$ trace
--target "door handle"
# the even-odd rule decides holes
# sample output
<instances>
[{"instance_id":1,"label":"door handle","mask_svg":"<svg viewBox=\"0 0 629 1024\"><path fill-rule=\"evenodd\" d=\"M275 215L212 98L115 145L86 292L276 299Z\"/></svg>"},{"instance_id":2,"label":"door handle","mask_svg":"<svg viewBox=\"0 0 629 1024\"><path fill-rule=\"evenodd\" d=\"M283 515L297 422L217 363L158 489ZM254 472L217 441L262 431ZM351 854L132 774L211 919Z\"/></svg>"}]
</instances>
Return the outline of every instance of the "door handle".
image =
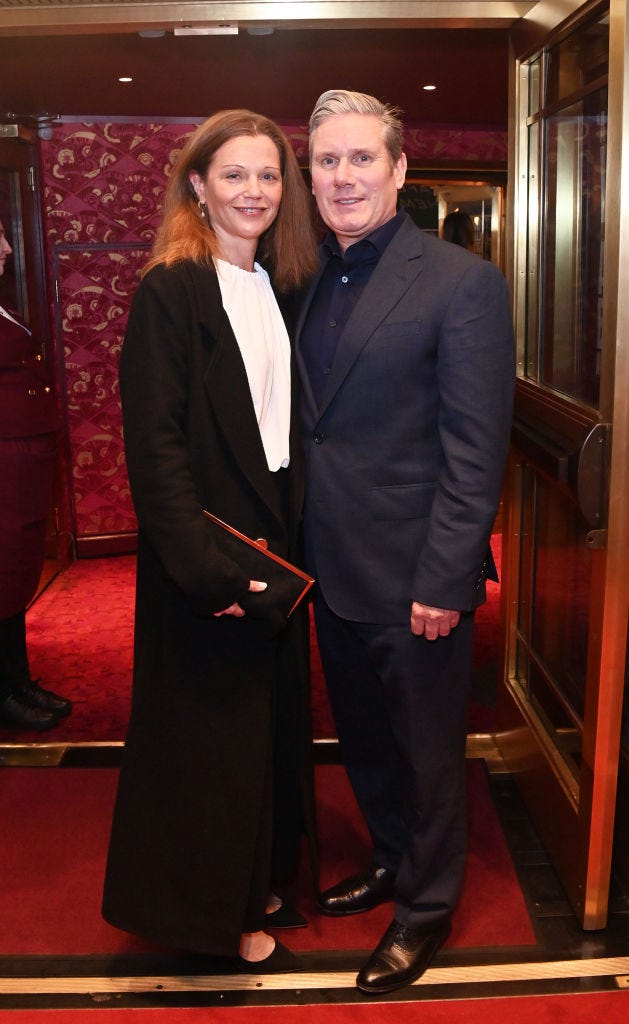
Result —
<instances>
[{"instance_id":1,"label":"door handle","mask_svg":"<svg viewBox=\"0 0 629 1024\"><path fill-rule=\"evenodd\" d=\"M584 441L579 453L577 475L577 494L580 510L589 526L598 532L604 530L607 523L608 500L609 458L611 427L609 423L599 423L592 427Z\"/></svg>"}]
</instances>

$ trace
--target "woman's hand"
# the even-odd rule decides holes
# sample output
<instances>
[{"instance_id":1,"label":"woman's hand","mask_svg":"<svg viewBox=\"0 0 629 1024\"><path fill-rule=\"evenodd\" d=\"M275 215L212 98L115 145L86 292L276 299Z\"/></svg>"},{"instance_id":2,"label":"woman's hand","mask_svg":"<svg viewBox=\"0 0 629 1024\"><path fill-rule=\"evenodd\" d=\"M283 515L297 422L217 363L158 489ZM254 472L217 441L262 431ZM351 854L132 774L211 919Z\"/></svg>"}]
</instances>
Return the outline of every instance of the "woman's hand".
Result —
<instances>
[{"instance_id":1,"label":"woman's hand","mask_svg":"<svg viewBox=\"0 0 629 1024\"><path fill-rule=\"evenodd\" d=\"M245 616L245 612L239 604L235 602L227 608L221 611L214 613L214 617L220 617L224 615L230 615L234 617L241 617ZM249 592L263 592L267 587L267 582L251 580L249 587Z\"/></svg>"}]
</instances>

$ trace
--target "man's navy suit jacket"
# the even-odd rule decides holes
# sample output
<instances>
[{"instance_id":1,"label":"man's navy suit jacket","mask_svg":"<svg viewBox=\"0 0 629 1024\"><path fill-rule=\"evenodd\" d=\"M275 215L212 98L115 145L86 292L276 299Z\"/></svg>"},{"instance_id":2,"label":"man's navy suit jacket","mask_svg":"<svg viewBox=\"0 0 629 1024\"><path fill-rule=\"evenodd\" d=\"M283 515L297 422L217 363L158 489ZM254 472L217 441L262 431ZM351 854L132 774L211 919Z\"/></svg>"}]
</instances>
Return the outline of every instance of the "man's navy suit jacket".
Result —
<instances>
[{"instance_id":1,"label":"man's navy suit jacket","mask_svg":"<svg viewBox=\"0 0 629 1024\"><path fill-rule=\"evenodd\" d=\"M407 217L380 259L342 334L320 408L315 407L298 337L319 280L312 282L297 323L296 354L303 385L302 419L307 465L305 528L307 558L327 603L338 616L356 621L386 624L408 622L412 600L435 607L470 611L485 599L484 580L494 570L488 544L500 495L511 422L514 378L514 345L506 281L493 264L419 230Z\"/></svg>"}]
</instances>

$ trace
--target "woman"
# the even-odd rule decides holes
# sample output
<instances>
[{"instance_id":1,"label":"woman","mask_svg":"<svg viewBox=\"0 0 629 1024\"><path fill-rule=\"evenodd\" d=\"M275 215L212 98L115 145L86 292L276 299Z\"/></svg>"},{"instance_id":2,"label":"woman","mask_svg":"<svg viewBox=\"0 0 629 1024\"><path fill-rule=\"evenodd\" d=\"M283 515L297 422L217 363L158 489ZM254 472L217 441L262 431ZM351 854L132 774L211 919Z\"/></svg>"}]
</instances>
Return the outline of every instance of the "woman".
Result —
<instances>
[{"instance_id":1,"label":"woman","mask_svg":"<svg viewBox=\"0 0 629 1024\"><path fill-rule=\"evenodd\" d=\"M12 728L41 731L57 724L73 708L69 700L41 687L31 678L27 655L25 609L35 593L42 570L45 548L45 530L52 492L57 421L55 402L38 342L18 315L0 307L0 478L2 482L2 500L0 504L0 722ZM4 274L6 259L13 253L0 220L0 278Z\"/></svg>"},{"instance_id":2,"label":"woman","mask_svg":"<svg viewBox=\"0 0 629 1024\"><path fill-rule=\"evenodd\" d=\"M442 229L442 236L443 240L460 246L472 252L475 252L475 228L473 220L468 213L457 209L448 214L444 219Z\"/></svg>"},{"instance_id":3,"label":"woman","mask_svg":"<svg viewBox=\"0 0 629 1024\"><path fill-rule=\"evenodd\" d=\"M164 218L148 268L133 301L120 363L120 380L128 471L139 524L133 700L112 831L102 913L110 923L176 948L235 958L240 969L295 970L296 959L264 930L267 923L282 922L281 900L270 892L271 876L279 861L291 861L294 852L277 848L278 834L294 844L299 822L281 821L272 857L274 788L282 781L281 808L299 814L299 743L308 723L295 721L303 698L298 676L306 667L304 618L296 617L278 634L256 606L256 595L266 588L218 550L204 508L253 538L265 537L272 552L294 559L303 490L302 458L298 444L296 397L287 332L262 262L269 267L276 290L285 293L299 286L314 270L315 256L305 187L291 147L275 123L250 111L238 110L217 113L197 129L181 154L167 189Z\"/></svg>"}]
</instances>

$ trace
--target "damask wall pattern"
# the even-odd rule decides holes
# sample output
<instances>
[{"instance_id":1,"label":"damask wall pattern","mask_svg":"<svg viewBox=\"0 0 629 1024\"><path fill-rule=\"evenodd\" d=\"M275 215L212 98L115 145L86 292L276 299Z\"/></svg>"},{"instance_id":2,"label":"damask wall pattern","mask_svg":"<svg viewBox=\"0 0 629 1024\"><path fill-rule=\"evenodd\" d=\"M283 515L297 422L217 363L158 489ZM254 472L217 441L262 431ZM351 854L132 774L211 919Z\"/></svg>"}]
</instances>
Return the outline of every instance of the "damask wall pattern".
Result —
<instances>
[{"instance_id":1,"label":"damask wall pattern","mask_svg":"<svg viewBox=\"0 0 629 1024\"><path fill-rule=\"evenodd\" d=\"M164 188L179 153L197 122L165 123L114 121L77 122L69 119L54 125L51 139L41 143L45 230L49 249L57 348L62 354L59 385L67 413L69 468L74 492L71 497L77 541L128 534L136 525L125 468L117 374L118 359L131 298L160 220ZM411 161L506 163L506 131L433 125L408 127L405 148ZM307 124L282 125L301 164L307 165L308 145Z\"/></svg>"},{"instance_id":2,"label":"damask wall pattern","mask_svg":"<svg viewBox=\"0 0 629 1024\"><path fill-rule=\"evenodd\" d=\"M125 464L118 382L118 363L130 300L138 279L138 273L147 258L149 248L105 249L95 246L91 249L60 247L57 257L61 317L60 332L63 339L66 401L71 441L74 514L80 551L82 540L87 537L131 533L136 530Z\"/></svg>"},{"instance_id":3,"label":"damask wall pattern","mask_svg":"<svg viewBox=\"0 0 629 1024\"><path fill-rule=\"evenodd\" d=\"M113 123L65 123L55 127L51 140L41 144L45 194L45 223L56 297L55 320L58 350L63 352L60 389L65 398L69 444L70 473L73 486L71 502L78 549L92 538L129 534L137 529L125 466L118 382L118 361L130 302L159 223L164 188L172 167L195 124L135 124Z\"/></svg>"},{"instance_id":4,"label":"damask wall pattern","mask_svg":"<svg viewBox=\"0 0 629 1024\"><path fill-rule=\"evenodd\" d=\"M51 245L76 244L151 243L160 218L162 197L166 181L186 139L196 125L104 123L80 124L66 123L55 127L50 141L42 143L48 240Z\"/></svg>"}]
</instances>

